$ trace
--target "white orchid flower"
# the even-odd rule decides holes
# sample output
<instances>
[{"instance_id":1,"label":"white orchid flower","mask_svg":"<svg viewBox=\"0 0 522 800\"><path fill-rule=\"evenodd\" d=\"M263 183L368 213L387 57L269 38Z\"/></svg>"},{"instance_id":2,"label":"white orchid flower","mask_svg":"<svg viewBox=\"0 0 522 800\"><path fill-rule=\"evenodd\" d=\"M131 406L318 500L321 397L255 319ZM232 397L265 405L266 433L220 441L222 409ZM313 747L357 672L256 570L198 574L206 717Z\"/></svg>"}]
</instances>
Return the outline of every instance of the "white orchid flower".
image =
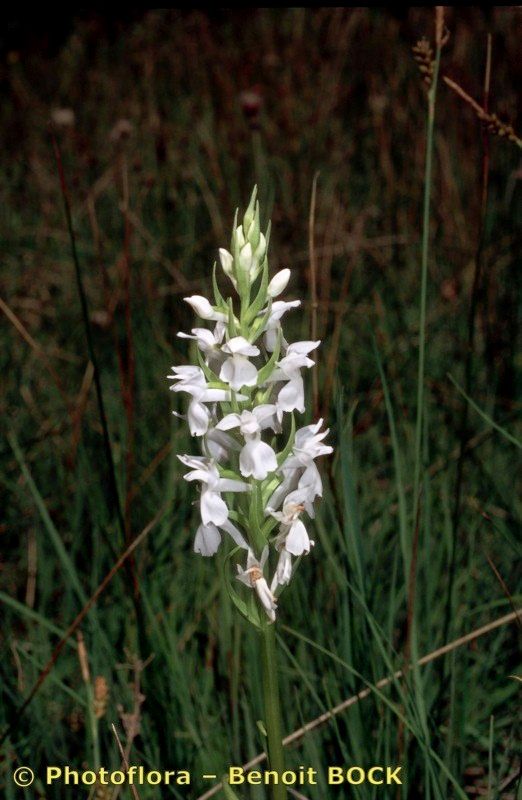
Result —
<instances>
[{"instance_id":1,"label":"white orchid flower","mask_svg":"<svg viewBox=\"0 0 522 800\"><path fill-rule=\"evenodd\" d=\"M173 391L183 391L192 395L192 399L189 404L188 408L187 417L190 431L192 436L201 436L207 432L211 416L209 411L199 399L205 395L207 387L206 381L203 372L199 367L174 367L173 369L175 374L168 377L179 382L169 388ZM176 416L181 416L176 412L172 412Z\"/></svg>"},{"instance_id":2,"label":"white orchid flower","mask_svg":"<svg viewBox=\"0 0 522 800\"><path fill-rule=\"evenodd\" d=\"M257 381L258 370L248 359L249 356L258 356L260 353L259 348L251 344L243 336L236 336L231 339L221 348L223 352L231 355L224 361L219 374L220 379L229 384L233 390L238 391L244 386L254 386Z\"/></svg>"},{"instance_id":3,"label":"white orchid flower","mask_svg":"<svg viewBox=\"0 0 522 800\"><path fill-rule=\"evenodd\" d=\"M265 611L271 622L275 622L277 606L276 600L263 574L264 567L268 558L268 547L265 546L260 561L257 560L252 550L248 552L246 569L243 569L238 563L237 568L238 573L237 579L249 587L255 589L258 597Z\"/></svg>"},{"instance_id":4,"label":"white orchid flower","mask_svg":"<svg viewBox=\"0 0 522 800\"><path fill-rule=\"evenodd\" d=\"M166 376L170 379L179 381L181 383L188 383L197 379L203 374L200 366L186 365L174 366L172 368L173 374ZM203 379L204 381L204 374Z\"/></svg>"},{"instance_id":5,"label":"white orchid flower","mask_svg":"<svg viewBox=\"0 0 522 800\"><path fill-rule=\"evenodd\" d=\"M192 396L187 415L190 431L193 436L202 436L207 432L211 419L210 411L202 404L229 401L233 395L228 389L209 388L202 369L194 366L180 367L173 367L174 374L167 377L178 382L169 388L175 392L186 392ZM236 399L247 399L245 395L236 395ZM177 416L179 416L176 412L172 412Z\"/></svg>"},{"instance_id":6,"label":"white orchid flower","mask_svg":"<svg viewBox=\"0 0 522 800\"><path fill-rule=\"evenodd\" d=\"M300 374L296 374L290 379L287 382L280 390L277 397L277 409L280 420L284 412L289 413L296 410L300 413L304 413L305 407L304 380Z\"/></svg>"},{"instance_id":7,"label":"white orchid flower","mask_svg":"<svg viewBox=\"0 0 522 800\"><path fill-rule=\"evenodd\" d=\"M220 347L225 331L225 326L223 322L217 322L214 331L204 328L193 328L190 335L181 331L176 335L180 338L195 340L199 348L204 355L206 362L214 372L217 372L224 358Z\"/></svg>"},{"instance_id":8,"label":"white orchid flower","mask_svg":"<svg viewBox=\"0 0 522 800\"><path fill-rule=\"evenodd\" d=\"M264 343L268 352L273 352L276 348L279 336L281 335L281 344L284 351L288 348L288 344L282 335L281 319L287 310L301 306L301 300L294 301L276 301L272 303L269 315L264 327L265 334L264 337ZM268 312L266 308L260 312L260 316L264 315Z\"/></svg>"},{"instance_id":9,"label":"white orchid flower","mask_svg":"<svg viewBox=\"0 0 522 800\"><path fill-rule=\"evenodd\" d=\"M274 383L285 381L286 385L281 388L278 394L277 401L278 418L281 419L283 413L296 410L303 414L305 409L304 384L300 371L302 367L310 368L315 362L308 358L308 354L318 346L320 342L304 341L289 345L283 358L277 362L277 367L266 383Z\"/></svg>"},{"instance_id":10,"label":"white orchid flower","mask_svg":"<svg viewBox=\"0 0 522 800\"><path fill-rule=\"evenodd\" d=\"M241 474L246 477L252 476L257 480L264 480L270 472L274 472L278 467L276 454L271 446L261 440L261 431L274 423L276 408L274 404L264 404L253 409L253 411L245 410L240 414L230 414L225 417L216 426L218 430L228 430L238 427L245 439L245 444L240 453L239 461Z\"/></svg>"},{"instance_id":11,"label":"white orchid flower","mask_svg":"<svg viewBox=\"0 0 522 800\"><path fill-rule=\"evenodd\" d=\"M226 389L209 388L203 370L199 367L191 366L172 367L174 374L167 377L177 382L169 388L175 392L186 392L201 402L219 402L230 401L232 395L230 391Z\"/></svg>"},{"instance_id":12,"label":"white orchid flower","mask_svg":"<svg viewBox=\"0 0 522 800\"><path fill-rule=\"evenodd\" d=\"M279 508L283 502L291 502L304 503L306 511L310 517L314 517L313 501L317 496L322 497L322 481L314 460L318 456L332 453L330 446L321 444L321 440L328 434L328 430L318 435L319 428L322 424L322 420L315 424L299 429L296 433L293 450L280 467L278 471L283 477L281 483L274 491L267 504L266 513L271 514Z\"/></svg>"},{"instance_id":13,"label":"white orchid flower","mask_svg":"<svg viewBox=\"0 0 522 800\"><path fill-rule=\"evenodd\" d=\"M310 548L314 543L310 540L304 524L299 518L301 513L305 510L313 512L313 507L308 498L306 489L299 488L288 494L283 504L282 512L272 512L272 516L281 522L280 532L276 540L276 545L278 548L283 547L294 556L298 556L309 552Z\"/></svg>"},{"instance_id":14,"label":"white orchid flower","mask_svg":"<svg viewBox=\"0 0 522 800\"><path fill-rule=\"evenodd\" d=\"M212 523L217 526L222 525L228 518L229 510L221 496L221 492L243 492L251 490L249 485L239 480L221 478L218 470L214 462L206 457L184 456L177 456L181 462L192 469L183 476L186 481L200 481L202 485L200 504L201 517L204 524Z\"/></svg>"},{"instance_id":15,"label":"white orchid flower","mask_svg":"<svg viewBox=\"0 0 522 800\"><path fill-rule=\"evenodd\" d=\"M267 428L271 428L276 423L275 416L277 407L273 404L263 404L256 407L251 411L245 409L241 414L233 413L225 416L216 427L221 430L229 430L238 427L245 438L249 438L260 435L261 431Z\"/></svg>"},{"instance_id":16,"label":"white orchid flower","mask_svg":"<svg viewBox=\"0 0 522 800\"><path fill-rule=\"evenodd\" d=\"M311 465L314 459L322 455L332 454L333 450L332 446L322 444L322 442L329 432L328 428L320 434L319 431L323 423L322 418L316 423L299 429L296 433L293 451L293 455L289 457L285 463L289 467L301 465L306 467Z\"/></svg>"},{"instance_id":17,"label":"white orchid flower","mask_svg":"<svg viewBox=\"0 0 522 800\"><path fill-rule=\"evenodd\" d=\"M273 379L277 380L280 373L283 377L291 378L303 367L309 368L313 366L315 362L307 357L310 352L317 348L320 344L320 340L316 341L303 341L294 343L289 345L283 358L277 362L278 369Z\"/></svg>"}]
</instances>

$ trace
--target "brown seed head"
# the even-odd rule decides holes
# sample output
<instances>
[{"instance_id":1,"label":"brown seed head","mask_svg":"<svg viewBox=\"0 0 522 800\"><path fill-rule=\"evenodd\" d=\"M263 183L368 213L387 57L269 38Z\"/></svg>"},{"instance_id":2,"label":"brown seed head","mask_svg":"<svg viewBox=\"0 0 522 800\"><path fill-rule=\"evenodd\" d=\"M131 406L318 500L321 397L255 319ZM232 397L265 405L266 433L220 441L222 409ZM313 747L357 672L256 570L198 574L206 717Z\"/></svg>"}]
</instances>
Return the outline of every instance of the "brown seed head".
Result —
<instances>
[{"instance_id":1,"label":"brown seed head","mask_svg":"<svg viewBox=\"0 0 522 800\"><path fill-rule=\"evenodd\" d=\"M425 84L430 87L433 79L434 63L434 59L433 50L431 45L427 38L423 37L412 48L414 58L417 63Z\"/></svg>"},{"instance_id":2,"label":"brown seed head","mask_svg":"<svg viewBox=\"0 0 522 800\"><path fill-rule=\"evenodd\" d=\"M94 712L97 719L103 718L106 712L110 693L108 685L104 676L96 676L94 680L94 687L93 691L94 695Z\"/></svg>"}]
</instances>

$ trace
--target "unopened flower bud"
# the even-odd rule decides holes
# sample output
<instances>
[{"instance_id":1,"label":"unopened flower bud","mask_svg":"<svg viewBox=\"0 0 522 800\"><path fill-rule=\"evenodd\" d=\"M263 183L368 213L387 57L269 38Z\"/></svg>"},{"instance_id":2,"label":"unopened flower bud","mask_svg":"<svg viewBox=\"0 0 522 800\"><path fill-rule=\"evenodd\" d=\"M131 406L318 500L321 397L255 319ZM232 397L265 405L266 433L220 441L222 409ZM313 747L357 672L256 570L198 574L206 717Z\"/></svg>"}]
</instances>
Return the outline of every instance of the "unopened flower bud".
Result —
<instances>
[{"instance_id":1,"label":"unopened flower bud","mask_svg":"<svg viewBox=\"0 0 522 800\"><path fill-rule=\"evenodd\" d=\"M285 289L289 281L291 273L289 269L284 269L275 274L269 283L267 289L268 295L273 298L279 296Z\"/></svg>"},{"instance_id":2,"label":"unopened flower bud","mask_svg":"<svg viewBox=\"0 0 522 800\"><path fill-rule=\"evenodd\" d=\"M256 258L260 263L266 254L267 247L266 246L266 241L265 236L261 233L259 233L258 241L257 245L253 245Z\"/></svg>"},{"instance_id":3,"label":"unopened flower bud","mask_svg":"<svg viewBox=\"0 0 522 800\"><path fill-rule=\"evenodd\" d=\"M248 237L252 224L257 216L259 219L259 208L257 202L257 187L254 187L249 204L248 208L245 212L243 219L243 226L245 233Z\"/></svg>"},{"instance_id":4,"label":"unopened flower bud","mask_svg":"<svg viewBox=\"0 0 522 800\"><path fill-rule=\"evenodd\" d=\"M241 250L239 256L239 268L250 277L252 270L254 263L254 258L250 242L247 242Z\"/></svg>"},{"instance_id":5,"label":"unopened flower bud","mask_svg":"<svg viewBox=\"0 0 522 800\"><path fill-rule=\"evenodd\" d=\"M220 261L222 268L225 273L231 280L235 288L237 288L237 282L234 273L233 268L234 262L232 254L224 248L220 248L219 251Z\"/></svg>"},{"instance_id":6,"label":"unopened flower bud","mask_svg":"<svg viewBox=\"0 0 522 800\"><path fill-rule=\"evenodd\" d=\"M206 320L226 321L227 315L214 309L206 298L197 295L193 295L184 299L194 310L197 315Z\"/></svg>"},{"instance_id":7,"label":"unopened flower bud","mask_svg":"<svg viewBox=\"0 0 522 800\"><path fill-rule=\"evenodd\" d=\"M240 225L235 229L235 238L237 242L237 245L240 250L245 246L247 240L246 240L243 227L244 226Z\"/></svg>"}]
</instances>

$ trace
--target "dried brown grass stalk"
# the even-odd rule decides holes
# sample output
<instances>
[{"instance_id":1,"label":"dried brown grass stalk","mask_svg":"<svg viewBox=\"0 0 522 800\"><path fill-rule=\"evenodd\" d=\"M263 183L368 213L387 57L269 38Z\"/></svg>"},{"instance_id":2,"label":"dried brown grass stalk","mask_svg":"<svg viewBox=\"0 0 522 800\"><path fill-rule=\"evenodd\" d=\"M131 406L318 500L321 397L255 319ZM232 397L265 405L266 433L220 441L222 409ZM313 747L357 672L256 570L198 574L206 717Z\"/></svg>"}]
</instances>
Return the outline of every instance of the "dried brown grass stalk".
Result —
<instances>
[{"instance_id":1,"label":"dried brown grass stalk","mask_svg":"<svg viewBox=\"0 0 522 800\"><path fill-rule=\"evenodd\" d=\"M515 132L513 126L499 119L497 115L486 110L469 95L461 86L451 79L444 75L443 79L447 85L463 99L473 110L478 118L490 133L508 139L522 149L522 139Z\"/></svg>"},{"instance_id":2,"label":"dried brown grass stalk","mask_svg":"<svg viewBox=\"0 0 522 800\"><path fill-rule=\"evenodd\" d=\"M447 40L447 34L445 34L444 25L444 6L435 6L435 40L437 48L442 48Z\"/></svg>"},{"instance_id":3,"label":"dried brown grass stalk","mask_svg":"<svg viewBox=\"0 0 522 800\"><path fill-rule=\"evenodd\" d=\"M315 248L315 221L316 209L317 183L320 172L316 172L313 179L310 208L309 223L309 244L310 266L310 283L311 305L311 341L317 340L317 311L318 307L317 296L317 264ZM316 368L313 373L312 389L313 409L314 416L318 416L318 397L319 393L318 380L318 371Z\"/></svg>"},{"instance_id":4,"label":"dried brown grass stalk","mask_svg":"<svg viewBox=\"0 0 522 800\"><path fill-rule=\"evenodd\" d=\"M128 772L129 769L128 757L124 750L114 723L110 723L115 737L122 761L123 765ZM134 784L130 784L130 789L134 800L140 800L138 791ZM114 794L112 796L112 800L116 798L120 787L116 787Z\"/></svg>"}]
</instances>

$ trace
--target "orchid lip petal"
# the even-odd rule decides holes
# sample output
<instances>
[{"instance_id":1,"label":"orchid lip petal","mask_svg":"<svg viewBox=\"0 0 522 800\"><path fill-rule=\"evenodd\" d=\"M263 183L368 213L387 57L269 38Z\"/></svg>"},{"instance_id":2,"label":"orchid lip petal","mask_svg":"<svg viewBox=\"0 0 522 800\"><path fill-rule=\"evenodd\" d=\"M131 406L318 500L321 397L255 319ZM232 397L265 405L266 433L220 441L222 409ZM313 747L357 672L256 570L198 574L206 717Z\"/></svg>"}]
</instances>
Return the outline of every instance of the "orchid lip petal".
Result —
<instances>
[{"instance_id":1,"label":"orchid lip petal","mask_svg":"<svg viewBox=\"0 0 522 800\"><path fill-rule=\"evenodd\" d=\"M245 356L239 355L235 355L226 359L221 368L219 376L221 380L229 384L232 389L238 391L244 386L254 386L257 381L257 369Z\"/></svg>"},{"instance_id":2,"label":"orchid lip petal","mask_svg":"<svg viewBox=\"0 0 522 800\"><path fill-rule=\"evenodd\" d=\"M200 502L201 517L204 524L212 523L218 526L225 522L228 518L228 508L225 502L218 493L208 490L202 492Z\"/></svg>"},{"instance_id":3,"label":"orchid lip petal","mask_svg":"<svg viewBox=\"0 0 522 800\"><path fill-rule=\"evenodd\" d=\"M217 527L212 522L205 525L202 523L197 530L194 545L194 551L206 557L214 555L217 551L221 542L221 535Z\"/></svg>"},{"instance_id":4,"label":"orchid lip petal","mask_svg":"<svg viewBox=\"0 0 522 800\"><path fill-rule=\"evenodd\" d=\"M252 476L257 480L264 480L270 472L275 472L278 466L276 456L274 450L266 443L259 440L253 440L246 443L240 454L240 469L242 474L246 477Z\"/></svg>"}]
</instances>

